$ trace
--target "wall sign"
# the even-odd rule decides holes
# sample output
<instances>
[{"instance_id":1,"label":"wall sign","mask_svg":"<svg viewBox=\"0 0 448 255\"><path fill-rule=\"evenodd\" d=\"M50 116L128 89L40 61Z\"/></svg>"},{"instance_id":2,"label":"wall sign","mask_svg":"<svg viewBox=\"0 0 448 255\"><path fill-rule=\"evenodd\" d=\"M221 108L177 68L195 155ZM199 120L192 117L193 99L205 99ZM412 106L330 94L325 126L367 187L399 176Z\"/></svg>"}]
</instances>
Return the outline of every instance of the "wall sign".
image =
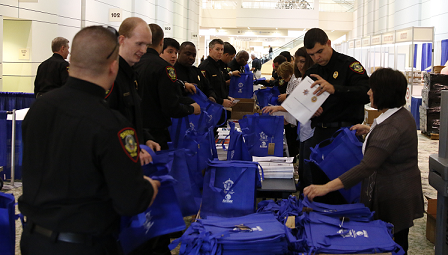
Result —
<instances>
[{"instance_id":1,"label":"wall sign","mask_svg":"<svg viewBox=\"0 0 448 255\"><path fill-rule=\"evenodd\" d=\"M198 39L198 35L197 32L191 32L191 40L197 40Z\"/></svg>"},{"instance_id":2,"label":"wall sign","mask_svg":"<svg viewBox=\"0 0 448 255\"><path fill-rule=\"evenodd\" d=\"M122 20L122 10L118 8L110 8L109 11L109 22L121 22Z\"/></svg>"},{"instance_id":3,"label":"wall sign","mask_svg":"<svg viewBox=\"0 0 448 255\"><path fill-rule=\"evenodd\" d=\"M165 38L168 37L172 38L173 36L173 25L171 24L165 24L163 28L164 32L164 36Z\"/></svg>"},{"instance_id":4,"label":"wall sign","mask_svg":"<svg viewBox=\"0 0 448 255\"><path fill-rule=\"evenodd\" d=\"M21 60L29 60L30 58L30 53L29 55L30 49L28 48L22 48L24 49L19 49L19 54L18 59Z\"/></svg>"}]
</instances>

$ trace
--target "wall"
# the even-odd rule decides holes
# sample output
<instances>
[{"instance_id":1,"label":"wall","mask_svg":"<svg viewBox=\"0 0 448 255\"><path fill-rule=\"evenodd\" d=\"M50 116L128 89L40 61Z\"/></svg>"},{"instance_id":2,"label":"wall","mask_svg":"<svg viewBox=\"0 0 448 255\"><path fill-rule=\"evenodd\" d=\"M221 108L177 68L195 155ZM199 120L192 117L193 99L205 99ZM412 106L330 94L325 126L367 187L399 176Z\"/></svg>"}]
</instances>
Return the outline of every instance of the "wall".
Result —
<instances>
[{"instance_id":1,"label":"wall","mask_svg":"<svg viewBox=\"0 0 448 255\"><path fill-rule=\"evenodd\" d=\"M110 25L118 29L121 22L109 22L109 8L119 8L122 12L122 19L135 16L143 19L148 23L156 23L162 27L168 24L172 26L172 36L180 42L187 40L197 43L198 39L191 35L197 35L199 30L198 18L199 8L199 0L110 0L106 1L100 0L39 0L35 2L21 2L17 0L3 0L0 4L0 22L7 22L0 27L0 50L0 65L0 91L14 91L33 92L34 80L38 65L52 55L50 43L52 39L58 36L66 37L70 42L74 36L82 27L94 25ZM10 59L12 53L19 47L25 46L30 48L30 59L17 64L10 63L18 60ZM15 33L9 33L10 30L14 31L18 30L29 35L28 39L22 37L11 37ZM23 26L24 21L30 24L26 30ZM15 46L11 46L9 42L14 42ZM11 74L17 75L12 78ZM7 30L5 35L4 28Z\"/></svg>"}]
</instances>

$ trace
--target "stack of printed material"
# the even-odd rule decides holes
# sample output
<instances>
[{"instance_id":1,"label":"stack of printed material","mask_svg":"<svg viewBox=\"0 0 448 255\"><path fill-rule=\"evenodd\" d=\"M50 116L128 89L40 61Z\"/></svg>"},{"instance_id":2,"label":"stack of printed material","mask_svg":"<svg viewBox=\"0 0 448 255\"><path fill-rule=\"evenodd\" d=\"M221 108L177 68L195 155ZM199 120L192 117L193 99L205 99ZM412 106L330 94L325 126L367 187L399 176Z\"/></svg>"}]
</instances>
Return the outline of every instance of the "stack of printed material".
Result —
<instances>
[{"instance_id":1,"label":"stack of printed material","mask_svg":"<svg viewBox=\"0 0 448 255\"><path fill-rule=\"evenodd\" d=\"M216 148L219 160L226 160L227 158L227 150L230 138L229 133L230 135L230 129L228 128L218 128L217 130L218 134L217 138L215 142L216 144ZM224 144L225 150L223 147L223 142Z\"/></svg>"},{"instance_id":2,"label":"stack of printed material","mask_svg":"<svg viewBox=\"0 0 448 255\"><path fill-rule=\"evenodd\" d=\"M264 173L264 178L281 178L292 179L294 174L293 157L255 157L254 155L253 160L254 162L258 162L263 169Z\"/></svg>"},{"instance_id":3,"label":"stack of printed material","mask_svg":"<svg viewBox=\"0 0 448 255\"><path fill-rule=\"evenodd\" d=\"M196 222L192 223L181 238L173 241L170 245L170 249L175 248L180 241L181 245L179 255L216 254L226 255L235 254L255 254L259 255L286 254L288 249L286 228L271 214L251 214L246 216L231 218L223 218L214 216L210 216L206 219L200 219Z\"/></svg>"}]
</instances>

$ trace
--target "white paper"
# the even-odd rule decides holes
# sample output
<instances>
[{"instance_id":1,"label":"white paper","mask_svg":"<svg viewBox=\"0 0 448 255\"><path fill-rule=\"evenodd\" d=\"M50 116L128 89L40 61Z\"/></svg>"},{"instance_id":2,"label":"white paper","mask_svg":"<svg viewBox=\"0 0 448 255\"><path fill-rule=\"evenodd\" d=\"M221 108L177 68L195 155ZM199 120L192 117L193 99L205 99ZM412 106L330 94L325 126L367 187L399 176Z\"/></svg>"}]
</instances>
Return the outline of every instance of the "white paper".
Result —
<instances>
[{"instance_id":1,"label":"white paper","mask_svg":"<svg viewBox=\"0 0 448 255\"><path fill-rule=\"evenodd\" d=\"M319 96L314 95L313 93L317 88L317 86L311 88L311 86L314 82L311 78L307 76L299 83L293 91L286 99L281 106L284 108L300 122L300 123L305 124L314 114L319 108L323 104L330 94L327 92L325 92Z\"/></svg>"},{"instance_id":2,"label":"white paper","mask_svg":"<svg viewBox=\"0 0 448 255\"><path fill-rule=\"evenodd\" d=\"M252 157L254 162L259 162L261 165L261 162L270 162L287 163L292 163L294 158L295 157L278 157L272 156L260 157L254 156Z\"/></svg>"}]
</instances>

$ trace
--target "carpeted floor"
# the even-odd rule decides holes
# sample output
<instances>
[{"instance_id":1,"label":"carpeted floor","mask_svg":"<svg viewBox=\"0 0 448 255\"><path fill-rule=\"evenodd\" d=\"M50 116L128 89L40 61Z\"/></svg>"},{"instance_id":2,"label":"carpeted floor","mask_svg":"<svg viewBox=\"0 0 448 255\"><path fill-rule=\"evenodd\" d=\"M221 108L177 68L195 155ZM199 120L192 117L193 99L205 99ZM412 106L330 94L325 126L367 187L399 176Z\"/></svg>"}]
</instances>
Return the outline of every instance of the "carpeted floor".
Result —
<instances>
[{"instance_id":1,"label":"carpeted floor","mask_svg":"<svg viewBox=\"0 0 448 255\"><path fill-rule=\"evenodd\" d=\"M438 140L431 140L418 132L419 146L419 167L421 171L423 192L426 197L433 198L437 198L437 192L429 185L428 181L429 165L428 160L430 154L438 153ZM410 245L408 253L410 255L429 255L434 254L434 245L426 239L426 214L425 217L415 220L414 225L410 230L409 237L409 243ZM19 219L16 223L16 255L21 255L20 250L18 245L20 240L20 236L22 231L22 227ZM4 192L13 193L16 199L22 194L22 187L17 187L7 191L3 190ZM174 249L171 254L178 254L178 249ZM426 205L426 198L425 203Z\"/></svg>"}]
</instances>

